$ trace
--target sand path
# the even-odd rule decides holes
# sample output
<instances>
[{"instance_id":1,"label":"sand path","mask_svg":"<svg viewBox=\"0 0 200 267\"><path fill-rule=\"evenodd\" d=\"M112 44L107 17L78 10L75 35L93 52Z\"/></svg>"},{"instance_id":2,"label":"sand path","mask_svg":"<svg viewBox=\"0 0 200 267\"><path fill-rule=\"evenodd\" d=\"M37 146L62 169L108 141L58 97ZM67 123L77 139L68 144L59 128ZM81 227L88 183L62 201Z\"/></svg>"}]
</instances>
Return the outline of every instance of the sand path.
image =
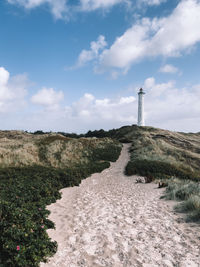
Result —
<instances>
[{"instance_id":1,"label":"sand path","mask_svg":"<svg viewBox=\"0 0 200 267\"><path fill-rule=\"evenodd\" d=\"M41 263L41 267L52 267L56 266L63 267L95 267L106 266L111 267L146 266L174 266L181 267L200 266L200 226L193 224L186 224L173 212L172 203L160 199L163 190L157 189L157 185L153 184L135 184L136 177L126 177L123 173L124 168L129 159L128 150L128 145L124 145L121 155L117 162L111 164L110 168L105 170L99 174L95 174L83 181L79 187L67 188L62 190L62 199L49 206L51 212L50 219L56 223L56 230L49 230L48 232L52 239L58 241L58 250L54 257L46 264Z\"/></svg>"}]
</instances>

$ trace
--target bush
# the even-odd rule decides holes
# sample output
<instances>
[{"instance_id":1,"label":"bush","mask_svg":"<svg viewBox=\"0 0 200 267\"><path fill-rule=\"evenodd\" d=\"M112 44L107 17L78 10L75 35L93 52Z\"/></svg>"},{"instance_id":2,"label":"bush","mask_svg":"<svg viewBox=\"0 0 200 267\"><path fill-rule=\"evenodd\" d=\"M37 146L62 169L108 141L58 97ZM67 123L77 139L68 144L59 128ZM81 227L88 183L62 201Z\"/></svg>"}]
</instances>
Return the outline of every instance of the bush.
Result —
<instances>
[{"instance_id":1,"label":"bush","mask_svg":"<svg viewBox=\"0 0 200 267\"><path fill-rule=\"evenodd\" d=\"M125 174L130 176L131 175L137 174L143 176L150 176L155 179L158 178L168 178L174 176L184 179L188 179L197 180L200 178L197 174L183 167L181 168L175 165L171 164L167 162L158 161L142 160L139 159L134 161L129 161L125 169Z\"/></svg>"},{"instance_id":2,"label":"bush","mask_svg":"<svg viewBox=\"0 0 200 267\"><path fill-rule=\"evenodd\" d=\"M121 146L117 146L113 144L110 144L105 147L107 148L101 147L103 148L98 148L94 149L92 155L92 159L96 161L104 159L103 160L114 162L117 160L121 151Z\"/></svg>"},{"instance_id":3,"label":"bush","mask_svg":"<svg viewBox=\"0 0 200 267\"><path fill-rule=\"evenodd\" d=\"M51 242L46 232L46 229L54 227L53 223L48 220L47 217L49 213L45 208L46 205L56 201L60 196L58 189L60 189L62 185L61 180L62 172L37 166L33 167L27 168L12 168L0 170L0 181L1 191L0 212L1 216L0 227L1 231L0 242L0 265L7 266L38 266L41 260L45 261L46 257L55 253L57 246L55 242ZM66 173L65 176L69 176Z\"/></svg>"}]
</instances>

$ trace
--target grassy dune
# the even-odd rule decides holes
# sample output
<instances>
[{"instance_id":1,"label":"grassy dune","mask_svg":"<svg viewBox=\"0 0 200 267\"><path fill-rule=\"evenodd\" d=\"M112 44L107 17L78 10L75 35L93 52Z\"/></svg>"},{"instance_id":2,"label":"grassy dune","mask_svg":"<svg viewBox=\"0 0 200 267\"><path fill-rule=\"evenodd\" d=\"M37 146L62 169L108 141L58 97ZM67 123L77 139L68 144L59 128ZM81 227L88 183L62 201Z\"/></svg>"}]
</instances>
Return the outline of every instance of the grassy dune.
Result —
<instances>
[{"instance_id":1,"label":"grassy dune","mask_svg":"<svg viewBox=\"0 0 200 267\"><path fill-rule=\"evenodd\" d=\"M168 199L174 199L182 202L176 207L176 211L187 212L187 219L200 220L200 138L200 133L181 133L148 127L138 127L134 125L132 126L125 126L119 129L114 129L107 132L101 130L99 131L89 132L89 136L100 136L102 137L109 136L123 142L128 142L132 144L130 150L131 157L125 169L125 173L128 175L138 174L146 177L149 182L155 179L159 179L167 185L168 185L165 196Z\"/></svg>"},{"instance_id":2,"label":"grassy dune","mask_svg":"<svg viewBox=\"0 0 200 267\"><path fill-rule=\"evenodd\" d=\"M99 130L93 132L89 131L85 136L111 137L125 143L133 143L130 150L131 158L126 168L126 175L138 174L148 176L152 176L152 178L162 178L170 177L174 175L183 178L187 178L197 180L200 178L200 133L183 133L175 132L149 127L139 127L135 125L131 126L126 126L108 131Z\"/></svg>"},{"instance_id":3,"label":"grassy dune","mask_svg":"<svg viewBox=\"0 0 200 267\"><path fill-rule=\"evenodd\" d=\"M141 175L151 176L153 178L161 178L175 176L196 180L200 179L200 134L190 134L173 132L149 127L141 127L133 126L128 129L125 138L133 143L130 150L131 154L131 159L126 168L127 175L129 175L137 173Z\"/></svg>"},{"instance_id":4,"label":"grassy dune","mask_svg":"<svg viewBox=\"0 0 200 267\"><path fill-rule=\"evenodd\" d=\"M98 150L107 150L107 154L105 160L111 161L110 160L109 156L112 157L109 146L118 148L119 144L112 140L108 138L99 139L95 138L81 138L77 139L65 137L63 135L51 133L42 135L37 135L19 131L0 131L0 168L11 167L21 167L37 165L48 167L65 168L70 168L77 165L84 164L89 164L91 160L95 160Z\"/></svg>"},{"instance_id":5,"label":"grassy dune","mask_svg":"<svg viewBox=\"0 0 200 267\"><path fill-rule=\"evenodd\" d=\"M110 161L116 161L119 156L121 149L119 142L106 138L102 139L90 138L83 138L77 139L67 138L57 134L35 135L22 132L12 131L0 132L0 220L0 266L9 267L28 266L39 267L39 263L55 253L57 248L56 242L52 242L47 235L46 230L54 227L53 223L48 220L48 212L45 205L51 204L61 197L59 190L64 187L79 185L81 180L96 172L100 172L104 169L110 166Z\"/></svg>"},{"instance_id":6,"label":"grassy dune","mask_svg":"<svg viewBox=\"0 0 200 267\"><path fill-rule=\"evenodd\" d=\"M127 175L138 174L147 177L147 181L150 181L154 179L161 179L167 186L166 192L164 198L181 201L175 208L177 212L186 212L187 214L186 220L191 220L200 221L200 133L180 133L147 127L141 127L133 126L124 128L122 132L127 131L123 137L127 141L131 141L132 145L130 150L131 154L131 158L126 167L125 171Z\"/></svg>"}]
</instances>

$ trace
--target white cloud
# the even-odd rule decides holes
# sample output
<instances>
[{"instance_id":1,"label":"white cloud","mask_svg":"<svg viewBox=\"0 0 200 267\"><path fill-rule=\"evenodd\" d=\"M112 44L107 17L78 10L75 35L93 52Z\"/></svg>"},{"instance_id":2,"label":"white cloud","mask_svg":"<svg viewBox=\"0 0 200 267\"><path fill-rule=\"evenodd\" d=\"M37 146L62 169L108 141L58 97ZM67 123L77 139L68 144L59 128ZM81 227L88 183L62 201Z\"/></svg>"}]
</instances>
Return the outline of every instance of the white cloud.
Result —
<instances>
[{"instance_id":1,"label":"white cloud","mask_svg":"<svg viewBox=\"0 0 200 267\"><path fill-rule=\"evenodd\" d=\"M12 94L9 88L8 87L8 83L10 75L9 73L5 68L1 67L0 70L0 100L3 101L7 99L8 99L12 98Z\"/></svg>"},{"instance_id":2,"label":"white cloud","mask_svg":"<svg viewBox=\"0 0 200 267\"><path fill-rule=\"evenodd\" d=\"M136 113L137 105L133 96L112 98L96 98L94 95L86 93L78 100L70 105L65 107L59 107L55 110L43 109L34 113L26 114L21 124L21 128L23 129L34 131L38 129L41 129L45 131L56 131L75 132L79 133L102 128L106 129L110 129L114 127L118 127L122 126L126 124L131 124L136 123L136 119L135 115Z\"/></svg>"},{"instance_id":3,"label":"white cloud","mask_svg":"<svg viewBox=\"0 0 200 267\"><path fill-rule=\"evenodd\" d=\"M71 17L76 13L85 12L92 12L98 10L108 11L108 10L117 5L123 5L126 7L128 7L127 10L130 11L134 9L140 8L144 6L155 6L167 1L168 0L79 0L75 1L63 0L6 0L8 3L21 6L28 10L30 10L42 6L46 5L49 9L53 16L57 19L63 19L67 20Z\"/></svg>"},{"instance_id":4,"label":"white cloud","mask_svg":"<svg viewBox=\"0 0 200 267\"><path fill-rule=\"evenodd\" d=\"M200 85L189 87L191 88L182 88L180 89L176 88L175 83L171 81L166 83L157 84L154 78L152 77L145 80L144 84L145 92L146 92L145 99L145 104L146 124L161 128L162 128L180 131L199 131L200 119ZM196 127L194 122L196 119ZM191 124L187 123L191 121Z\"/></svg>"},{"instance_id":5,"label":"white cloud","mask_svg":"<svg viewBox=\"0 0 200 267\"><path fill-rule=\"evenodd\" d=\"M63 100L64 96L63 92L61 91L56 91L52 88L43 88L34 95L31 98L32 103L44 106L48 108L49 109L54 109L58 107L61 100Z\"/></svg>"},{"instance_id":6,"label":"white cloud","mask_svg":"<svg viewBox=\"0 0 200 267\"><path fill-rule=\"evenodd\" d=\"M70 15L75 13L84 12L90 12L95 11L100 9L103 10L107 10L111 8L116 5L123 4L128 7L134 6L134 7L146 5L149 6L158 5L166 1L167 0L134 0L136 1L130 0L80 0L69 3L69 1L67 0L7 0L8 3L21 6L28 10L30 10L39 7L43 5L47 5L48 6L50 11L56 19L69 19Z\"/></svg>"},{"instance_id":7,"label":"white cloud","mask_svg":"<svg viewBox=\"0 0 200 267\"><path fill-rule=\"evenodd\" d=\"M107 43L104 36L100 35L97 40L90 43L90 50L82 50L78 58L77 67L80 67L86 64L86 63L95 59L98 58L99 54L99 51L103 49L107 44Z\"/></svg>"},{"instance_id":8,"label":"white cloud","mask_svg":"<svg viewBox=\"0 0 200 267\"><path fill-rule=\"evenodd\" d=\"M96 99L93 95L89 94L85 94L82 98L67 108L67 111L69 118L76 120L82 123L86 123L86 125L90 124L92 128L95 125L101 125L106 124L110 122L112 124L117 122L130 123L135 122L135 118L130 111L132 110L132 105L135 101L135 97L131 96L127 97L123 97L115 99L110 99L106 98L102 99Z\"/></svg>"},{"instance_id":9,"label":"white cloud","mask_svg":"<svg viewBox=\"0 0 200 267\"><path fill-rule=\"evenodd\" d=\"M10 77L10 73L3 67L0 67L0 112L6 112L10 111L11 112L19 108L19 106L24 105L25 101L25 97L29 83L26 75L17 75L13 77Z\"/></svg>"},{"instance_id":10,"label":"white cloud","mask_svg":"<svg viewBox=\"0 0 200 267\"><path fill-rule=\"evenodd\" d=\"M80 0L81 8L82 10L87 11L91 11L101 8L106 9L111 7L117 4L122 3L126 3L129 1L125 0Z\"/></svg>"},{"instance_id":11,"label":"white cloud","mask_svg":"<svg viewBox=\"0 0 200 267\"><path fill-rule=\"evenodd\" d=\"M75 117L81 115L82 113L82 115L87 113L88 115L88 107L90 107L94 101L95 97L92 95L87 93L85 94L84 95L84 96L80 98L77 102L73 103L71 107L70 106L70 111L72 115L73 116Z\"/></svg>"},{"instance_id":12,"label":"white cloud","mask_svg":"<svg viewBox=\"0 0 200 267\"><path fill-rule=\"evenodd\" d=\"M80 0L70 4L68 0L7 0L8 3L22 6L26 9L31 10L31 9L39 7L43 5L47 5L49 8L51 12L56 19L68 19L72 13L77 12L87 12L94 11L98 9L102 9L104 10L112 7L115 5L122 3L129 4L130 6L131 1L129 0Z\"/></svg>"},{"instance_id":13,"label":"white cloud","mask_svg":"<svg viewBox=\"0 0 200 267\"><path fill-rule=\"evenodd\" d=\"M17 4L22 6L27 9L32 9L40 6L45 4L48 5L54 17L57 19L66 18L64 17L68 16L68 10L67 1L65 0L6 0L11 4Z\"/></svg>"},{"instance_id":14,"label":"white cloud","mask_svg":"<svg viewBox=\"0 0 200 267\"><path fill-rule=\"evenodd\" d=\"M127 97L121 97L119 103L119 104L123 104L121 105L125 104L129 104L135 102L136 98L135 100L135 97L131 96Z\"/></svg>"},{"instance_id":15,"label":"white cloud","mask_svg":"<svg viewBox=\"0 0 200 267\"><path fill-rule=\"evenodd\" d=\"M155 79L152 77L148 78L147 78L144 83L144 87L145 89L152 88L155 84Z\"/></svg>"},{"instance_id":16,"label":"white cloud","mask_svg":"<svg viewBox=\"0 0 200 267\"><path fill-rule=\"evenodd\" d=\"M200 22L200 0L182 0L174 10L170 16L158 19L156 18L153 19L143 18L126 31L122 36L118 37L110 48L104 50L100 56L100 69L104 69L115 67L125 69L129 68L133 64L138 62L147 57L154 57L158 56L169 57L176 57L199 42L200 40L200 32L199 28Z\"/></svg>"},{"instance_id":17,"label":"white cloud","mask_svg":"<svg viewBox=\"0 0 200 267\"><path fill-rule=\"evenodd\" d=\"M164 83L156 84L155 79L156 78L151 77L149 78L147 78L144 83L144 89L146 89L148 91L150 88L150 93L151 97L153 97L157 98L161 96L173 88L174 88L175 81L174 83L174 81L170 81L166 83Z\"/></svg>"},{"instance_id":18,"label":"white cloud","mask_svg":"<svg viewBox=\"0 0 200 267\"><path fill-rule=\"evenodd\" d=\"M156 5L160 5L160 4L165 2L168 0L139 0L137 1L141 4L145 4L151 6Z\"/></svg>"},{"instance_id":19,"label":"white cloud","mask_svg":"<svg viewBox=\"0 0 200 267\"><path fill-rule=\"evenodd\" d=\"M6 86L6 85L8 81L10 76L9 72L5 69L6 68L0 67L0 86Z\"/></svg>"},{"instance_id":20,"label":"white cloud","mask_svg":"<svg viewBox=\"0 0 200 267\"><path fill-rule=\"evenodd\" d=\"M159 71L165 73L177 73L178 72L178 68L177 68L174 66L170 64L165 64L167 65L162 66Z\"/></svg>"}]
</instances>

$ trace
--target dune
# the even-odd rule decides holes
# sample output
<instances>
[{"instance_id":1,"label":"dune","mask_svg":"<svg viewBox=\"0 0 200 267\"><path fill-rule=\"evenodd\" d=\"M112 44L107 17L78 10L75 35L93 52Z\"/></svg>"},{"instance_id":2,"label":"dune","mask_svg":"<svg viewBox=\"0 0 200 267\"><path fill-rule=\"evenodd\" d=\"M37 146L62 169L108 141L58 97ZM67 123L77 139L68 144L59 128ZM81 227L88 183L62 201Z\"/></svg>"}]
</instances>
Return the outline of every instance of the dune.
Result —
<instances>
[{"instance_id":1,"label":"dune","mask_svg":"<svg viewBox=\"0 0 200 267\"><path fill-rule=\"evenodd\" d=\"M119 158L115 163L111 163L111 167L98 174L94 174L81 182L79 187L66 188L61 190L62 194L62 198L48 207L51 213L49 218L55 222L56 230L47 230L50 237L58 242L58 252L46 263L41 263L41 267L76 267L80 266L89 267L105 266L112 267L140 266L145 267L152 266L154 267L159 266L196 267L200 266L200 226L197 224L185 223L179 214L176 214L173 210L173 206L174 202L160 199L160 197L163 193L163 189L158 189L156 184L140 184L136 183L137 176L132 176L128 177L123 174L124 168L129 160L129 156L128 152L129 144L123 146L121 154Z\"/></svg>"}]
</instances>

